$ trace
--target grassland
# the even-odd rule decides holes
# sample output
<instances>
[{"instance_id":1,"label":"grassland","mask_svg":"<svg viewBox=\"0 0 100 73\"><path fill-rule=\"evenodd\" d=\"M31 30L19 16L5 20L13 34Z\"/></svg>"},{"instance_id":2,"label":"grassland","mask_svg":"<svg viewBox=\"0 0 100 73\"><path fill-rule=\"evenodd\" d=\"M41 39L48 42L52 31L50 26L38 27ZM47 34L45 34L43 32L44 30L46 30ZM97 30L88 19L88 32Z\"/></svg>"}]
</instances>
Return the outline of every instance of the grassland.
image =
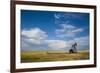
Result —
<instances>
[{"instance_id":1,"label":"grassland","mask_svg":"<svg viewBox=\"0 0 100 73\"><path fill-rule=\"evenodd\" d=\"M80 51L77 53L73 53L71 54L67 52L61 51L22 51L21 54L21 61L22 63L31 62L42 62L55 61L65 61L78 60L85 60L89 59L89 52L87 51Z\"/></svg>"}]
</instances>

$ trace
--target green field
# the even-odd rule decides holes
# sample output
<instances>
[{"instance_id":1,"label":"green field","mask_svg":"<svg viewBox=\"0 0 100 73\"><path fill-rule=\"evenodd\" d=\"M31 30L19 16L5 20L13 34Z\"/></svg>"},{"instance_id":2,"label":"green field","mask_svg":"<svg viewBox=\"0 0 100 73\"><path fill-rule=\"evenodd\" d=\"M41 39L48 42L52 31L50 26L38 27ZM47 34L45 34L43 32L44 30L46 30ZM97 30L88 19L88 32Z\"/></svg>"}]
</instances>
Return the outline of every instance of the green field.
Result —
<instances>
[{"instance_id":1,"label":"green field","mask_svg":"<svg viewBox=\"0 0 100 73\"><path fill-rule=\"evenodd\" d=\"M22 63L31 62L43 62L56 61L69 61L73 60L71 61L76 60L85 60L89 59L89 52L87 51L80 51L77 53L70 54L70 53L62 51L21 51L21 61Z\"/></svg>"}]
</instances>

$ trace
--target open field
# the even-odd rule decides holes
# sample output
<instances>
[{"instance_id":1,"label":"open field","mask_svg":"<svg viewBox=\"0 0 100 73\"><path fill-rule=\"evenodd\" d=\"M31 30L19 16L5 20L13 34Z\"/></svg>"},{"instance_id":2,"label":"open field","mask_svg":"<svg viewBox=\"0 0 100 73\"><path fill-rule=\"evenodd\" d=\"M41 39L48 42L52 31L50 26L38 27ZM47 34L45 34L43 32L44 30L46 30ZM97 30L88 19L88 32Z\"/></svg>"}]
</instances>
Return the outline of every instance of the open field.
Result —
<instances>
[{"instance_id":1,"label":"open field","mask_svg":"<svg viewBox=\"0 0 100 73\"><path fill-rule=\"evenodd\" d=\"M29 51L25 52L27 51L22 51L21 54L21 61L22 63L31 62L43 62L56 61L65 61L78 60L85 60L89 59L89 52L87 51L81 51L77 53L73 53L71 54L67 52L61 51Z\"/></svg>"}]
</instances>

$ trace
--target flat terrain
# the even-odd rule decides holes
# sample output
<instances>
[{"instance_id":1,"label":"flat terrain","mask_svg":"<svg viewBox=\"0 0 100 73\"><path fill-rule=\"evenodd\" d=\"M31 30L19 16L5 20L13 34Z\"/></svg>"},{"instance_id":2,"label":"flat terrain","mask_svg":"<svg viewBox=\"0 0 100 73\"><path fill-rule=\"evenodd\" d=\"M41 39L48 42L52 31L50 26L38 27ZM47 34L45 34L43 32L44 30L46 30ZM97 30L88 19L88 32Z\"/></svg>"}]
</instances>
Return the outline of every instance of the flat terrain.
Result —
<instances>
[{"instance_id":1,"label":"flat terrain","mask_svg":"<svg viewBox=\"0 0 100 73\"><path fill-rule=\"evenodd\" d=\"M43 62L56 61L69 61L73 60L71 61L76 60L85 60L89 59L89 52L87 51L80 51L77 53L73 53L71 54L67 52L61 51L29 51L25 52L27 51L22 51L21 54L21 61L22 63L31 62Z\"/></svg>"}]
</instances>

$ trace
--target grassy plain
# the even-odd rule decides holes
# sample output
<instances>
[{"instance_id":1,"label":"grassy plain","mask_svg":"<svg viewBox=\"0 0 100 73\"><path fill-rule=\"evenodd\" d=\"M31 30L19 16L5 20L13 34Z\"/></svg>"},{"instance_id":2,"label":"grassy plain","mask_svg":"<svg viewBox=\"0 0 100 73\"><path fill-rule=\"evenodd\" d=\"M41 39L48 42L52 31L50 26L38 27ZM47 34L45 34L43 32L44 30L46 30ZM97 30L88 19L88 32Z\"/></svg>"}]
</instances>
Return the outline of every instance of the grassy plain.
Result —
<instances>
[{"instance_id":1,"label":"grassy plain","mask_svg":"<svg viewBox=\"0 0 100 73\"><path fill-rule=\"evenodd\" d=\"M33 62L43 62L56 61L67 61L80 60L85 60L89 59L89 52L87 51L80 51L77 53L73 53L71 54L67 52L63 51L21 51L21 61L22 63Z\"/></svg>"}]
</instances>

